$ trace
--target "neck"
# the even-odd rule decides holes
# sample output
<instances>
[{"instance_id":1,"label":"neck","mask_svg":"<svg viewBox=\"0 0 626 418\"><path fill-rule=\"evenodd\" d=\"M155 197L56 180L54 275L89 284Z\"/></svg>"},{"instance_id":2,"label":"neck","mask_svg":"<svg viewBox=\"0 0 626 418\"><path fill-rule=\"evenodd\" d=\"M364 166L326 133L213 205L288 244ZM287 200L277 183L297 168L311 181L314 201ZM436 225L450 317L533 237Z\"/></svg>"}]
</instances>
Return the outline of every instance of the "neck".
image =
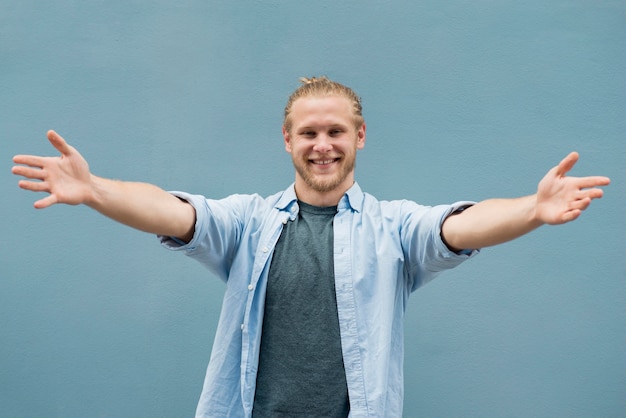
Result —
<instances>
[{"instance_id":1,"label":"neck","mask_svg":"<svg viewBox=\"0 0 626 418\"><path fill-rule=\"evenodd\" d=\"M330 191L322 192L312 189L305 184L303 185L296 178L295 190L297 198L301 201L310 205L321 207L337 206L339 202L346 192L354 183L353 178L349 184L343 184Z\"/></svg>"}]
</instances>

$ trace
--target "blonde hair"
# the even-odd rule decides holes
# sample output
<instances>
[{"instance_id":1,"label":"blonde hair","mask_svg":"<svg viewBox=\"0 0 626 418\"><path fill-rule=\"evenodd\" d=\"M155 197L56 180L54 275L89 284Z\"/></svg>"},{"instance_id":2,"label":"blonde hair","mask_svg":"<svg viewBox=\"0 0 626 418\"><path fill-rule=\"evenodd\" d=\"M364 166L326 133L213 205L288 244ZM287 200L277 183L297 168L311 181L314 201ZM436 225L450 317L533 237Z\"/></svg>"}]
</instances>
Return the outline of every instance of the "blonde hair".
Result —
<instances>
[{"instance_id":1,"label":"blonde hair","mask_svg":"<svg viewBox=\"0 0 626 418\"><path fill-rule=\"evenodd\" d=\"M284 111L284 120L283 125L286 131L290 132L292 123L290 119L290 115L293 104L299 98L315 96L320 97L336 96L343 97L349 100L352 104L354 115L355 128L359 129L364 122L362 114L361 98L350 88L337 82L331 80L325 76L307 78L302 76L299 80L302 84L299 88L294 91L289 98Z\"/></svg>"}]
</instances>

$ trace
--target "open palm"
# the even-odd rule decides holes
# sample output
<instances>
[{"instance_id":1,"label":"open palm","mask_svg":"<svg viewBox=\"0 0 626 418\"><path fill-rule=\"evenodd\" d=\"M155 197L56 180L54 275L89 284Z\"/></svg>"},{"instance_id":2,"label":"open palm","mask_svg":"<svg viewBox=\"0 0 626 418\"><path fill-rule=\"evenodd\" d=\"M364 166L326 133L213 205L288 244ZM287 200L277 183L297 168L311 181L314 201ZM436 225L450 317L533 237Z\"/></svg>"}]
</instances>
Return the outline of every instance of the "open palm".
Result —
<instances>
[{"instance_id":1,"label":"open palm","mask_svg":"<svg viewBox=\"0 0 626 418\"><path fill-rule=\"evenodd\" d=\"M578 153L572 152L555 167L549 171L539 184L537 193L536 212L537 218L546 224L562 224L576 219L590 204L593 199L602 197L604 191L596 187L610 184L609 178L601 176L579 177L571 177L566 175L573 167L579 159Z\"/></svg>"},{"instance_id":2,"label":"open palm","mask_svg":"<svg viewBox=\"0 0 626 418\"><path fill-rule=\"evenodd\" d=\"M88 202L91 196L91 176L87 162L76 149L72 147L59 135L54 131L48 131L47 136L49 141L62 155L54 157L46 157L27 155L17 155L12 160L17 164L21 164L12 168L13 174L25 177L30 180L20 180L19 185L22 189L38 192L46 192L50 195L35 202L34 206L39 209L48 207L54 204L61 203L75 205Z\"/></svg>"}]
</instances>

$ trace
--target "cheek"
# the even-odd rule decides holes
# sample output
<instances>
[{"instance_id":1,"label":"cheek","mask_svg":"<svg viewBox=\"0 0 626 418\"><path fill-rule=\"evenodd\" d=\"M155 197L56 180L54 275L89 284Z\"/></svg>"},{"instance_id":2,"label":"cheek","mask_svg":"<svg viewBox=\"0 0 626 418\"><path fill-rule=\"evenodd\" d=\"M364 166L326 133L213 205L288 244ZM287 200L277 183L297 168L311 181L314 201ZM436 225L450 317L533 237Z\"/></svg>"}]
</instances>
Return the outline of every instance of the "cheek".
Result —
<instances>
[{"instance_id":1,"label":"cheek","mask_svg":"<svg viewBox=\"0 0 626 418\"><path fill-rule=\"evenodd\" d=\"M290 152L295 155L301 155L299 156L307 155L312 151L311 149L312 147L301 141L299 142L292 142L290 145Z\"/></svg>"}]
</instances>

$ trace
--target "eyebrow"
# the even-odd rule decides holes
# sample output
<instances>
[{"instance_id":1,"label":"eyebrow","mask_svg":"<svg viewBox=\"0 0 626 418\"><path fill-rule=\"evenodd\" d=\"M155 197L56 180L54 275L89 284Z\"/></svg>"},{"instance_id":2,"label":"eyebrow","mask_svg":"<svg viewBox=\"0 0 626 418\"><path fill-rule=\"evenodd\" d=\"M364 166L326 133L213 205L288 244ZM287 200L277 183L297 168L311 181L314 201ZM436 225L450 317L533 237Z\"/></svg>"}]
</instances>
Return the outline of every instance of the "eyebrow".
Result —
<instances>
[{"instance_id":1,"label":"eyebrow","mask_svg":"<svg viewBox=\"0 0 626 418\"><path fill-rule=\"evenodd\" d=\"M339 128L344 129L348 126L347 125L339 123L335 123L335 124L326 125L321 129L334 129ZM304 126L300 127L296 127L297 131L308 130L315 130L320 129L319 127L307 126Z\"/></svg>"}]
</instances>

